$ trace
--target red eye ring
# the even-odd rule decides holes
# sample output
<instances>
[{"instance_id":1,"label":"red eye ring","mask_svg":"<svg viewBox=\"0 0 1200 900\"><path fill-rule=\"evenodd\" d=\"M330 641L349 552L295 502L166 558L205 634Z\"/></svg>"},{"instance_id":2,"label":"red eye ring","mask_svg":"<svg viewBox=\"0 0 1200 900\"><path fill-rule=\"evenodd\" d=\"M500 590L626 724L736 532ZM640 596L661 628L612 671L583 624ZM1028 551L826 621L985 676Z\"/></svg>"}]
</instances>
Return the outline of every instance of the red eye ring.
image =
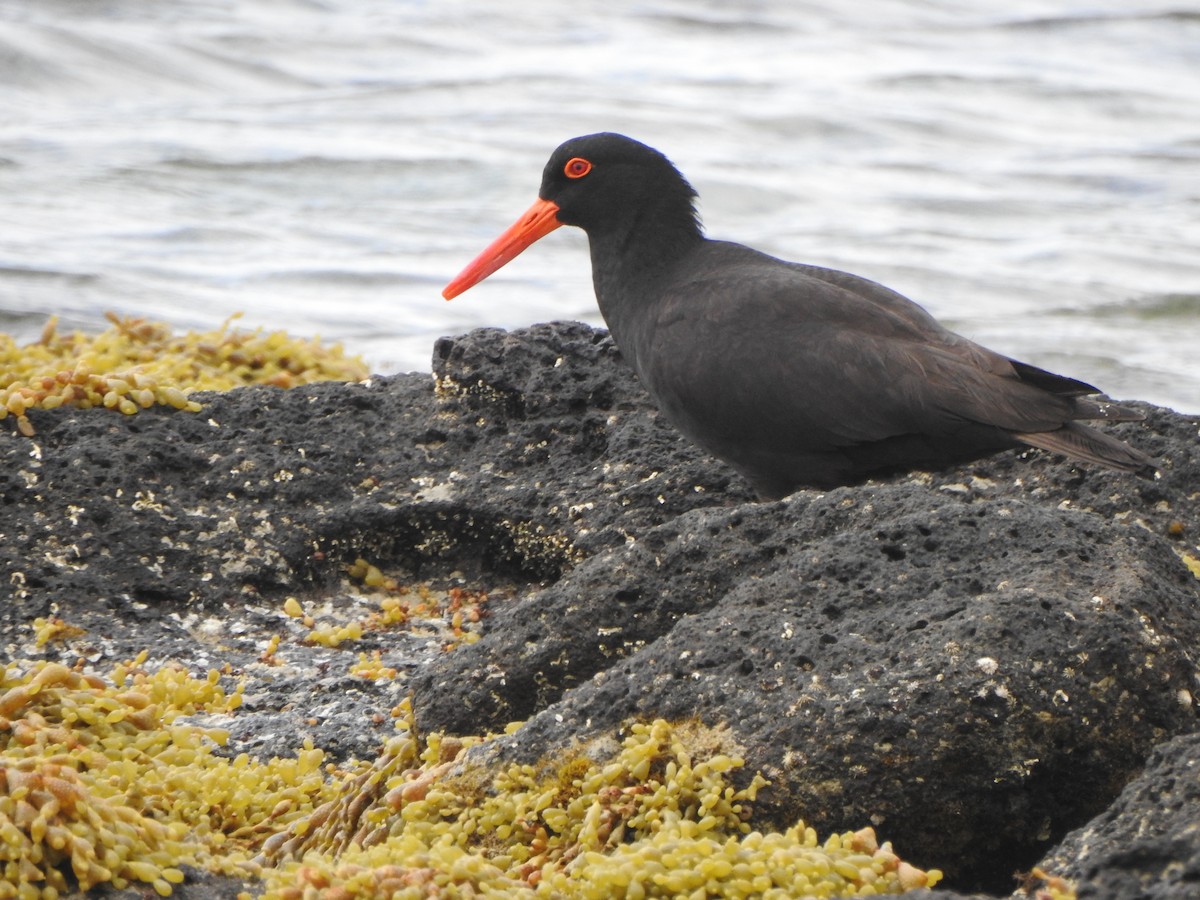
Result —
<instances>
[{"instance_id":1,"label":"red eye ring","mask_svg":"<svg viewBox=\"0 0 1200 900\"><path fill-rule=\"evenodd\" d=\"M587 175L592 169L592 163L587 159L580 157L576 157L569 160L565 165L563 171L568 178L575 179L581 178Z\"/></svg>"}]
</instances>

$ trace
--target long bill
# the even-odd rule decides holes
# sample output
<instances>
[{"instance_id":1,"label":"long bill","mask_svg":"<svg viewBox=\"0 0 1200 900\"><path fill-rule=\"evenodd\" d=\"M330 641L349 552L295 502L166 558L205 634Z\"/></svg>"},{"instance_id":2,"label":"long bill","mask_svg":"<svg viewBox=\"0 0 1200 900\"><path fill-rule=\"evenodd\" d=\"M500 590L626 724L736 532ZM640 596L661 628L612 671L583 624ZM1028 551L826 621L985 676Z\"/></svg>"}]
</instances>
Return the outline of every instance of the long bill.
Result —
<instances>
[{"instance_id":1,"label":"long bill","mask_svg":"<svg viewBox=\"0 0 1200 900\"><path fill-rule=\"evenodd\" d=\"M562 225L557 216L559 207L551 201L539 198L519 219L486 248L445 287L441 295L447 300L452 299L484 279L512 260L533 243Z\"/></svg>"}]
</instances>

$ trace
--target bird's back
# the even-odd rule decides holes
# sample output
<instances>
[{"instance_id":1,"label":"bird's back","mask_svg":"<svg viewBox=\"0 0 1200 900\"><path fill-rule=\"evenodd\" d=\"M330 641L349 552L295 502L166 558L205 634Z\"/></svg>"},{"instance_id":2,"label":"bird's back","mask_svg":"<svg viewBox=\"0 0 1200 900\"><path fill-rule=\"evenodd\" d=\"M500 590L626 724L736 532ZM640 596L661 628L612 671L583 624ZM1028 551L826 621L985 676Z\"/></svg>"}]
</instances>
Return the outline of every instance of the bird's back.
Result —
<instances>
[{"instance_id":1,"label":"bird's back","mask_svg":"<svg viewBox=\"0 0 1200 900\"><path fill-rule=\"evenodd\" d=\"M690 438L740 469L764 493L781 493L779 485L824 487L856 481L879 472L916 467L939 467L1031 442L1019 436L1054 431L1077 418L1089 418L1097 406L1082 397L1095 388L1006 358L947 330L917 304L876 283L843 272L781 261L736 244L707 241L665 273L648 296L629 292L626 321L610 321L615 337L668 417Z\"/></svg>"}]
</instances>

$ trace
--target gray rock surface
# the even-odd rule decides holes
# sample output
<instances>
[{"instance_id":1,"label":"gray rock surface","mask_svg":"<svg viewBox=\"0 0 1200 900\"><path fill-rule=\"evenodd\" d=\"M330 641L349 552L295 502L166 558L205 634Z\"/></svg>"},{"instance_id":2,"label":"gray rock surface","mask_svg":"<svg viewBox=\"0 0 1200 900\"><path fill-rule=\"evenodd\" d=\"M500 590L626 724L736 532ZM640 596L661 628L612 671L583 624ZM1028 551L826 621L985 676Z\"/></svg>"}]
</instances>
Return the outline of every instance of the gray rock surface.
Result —
<instances>
[{"instance_id":1,"label":"gray rock surface","mask_svg":"<svg viewBox=\"0 0 1200 900\"><path fill-rule=\"evenodd\" d=\"M1194 728L1192 647L1200 646L1200 614L1192 577L1162 543L1143 531L1102 522L1092 514L939 491L910 483L797 495L787 502L691 512L646 533L631 546L592 557L553 586L499 612L483 640L423 668L413 683L421 723L461 732L534 716L509 742L516 758L541 756L581 735L615 730L628 715L726 722L746 749L747 764L773 781L758 810L783 825L800 816L823 833L870 822L911 855L939 846L948 876L1000 890L1010 881L1013 858L1033 859L1051 840L1105 808L1157 742Z\"/></svg>"},{"instance_id":2,"label":"gray rock surface","mask_svg":"<svg viewBox=\"0 0 1200 900\"><path fill-rule=\"evenodd\" d=\"M1106 810L1082 828L1070 833L1041 864L1045 867L1078 882L1080 898L1145 898L1149 900L1183 900L1200 896L1200 735L1188 734L1160 745L1151 755L1142 774L1132 781Z\"/></svg>"},{"instance_id":3,"label":"gray rock surface","mask_svg":"<svg viewBox=\"0 0 1200 900\"><path fill-rule=\"evenodd\" d=\"M617 732L628 716L696 717L731 729L749 763L772 779L755 812L764 825L804 818L820 830L872 825L908 859L947 870L949 888L1008 893L1014 869L1027 869L1069 832L1106 813L1157 746L1195 730L1200 586L1176 555L1200 542L1200 456L1196 419L1145 406L1147 420L1111 429L1164 463L1154 482L1072 465L1047 453L1005 454L960 468L758 504L735 473L691 447L660 420L604 333L564 322L509 333L488 329L436 344L434 373L292 389L255 388L202 396L199 415L152 409L127 418L103 410L34 412L35 439L19 437L10 417L0 448L2 590L0 652L14 659L50 654L102 665L144 649L201 669L226 664L251 679L230 752L298 745L306 736L336 755L369 755L390 726L379 713L411 690L421 727L472 734L522 718L530 722L493 752L514 759L552 754L577 738ZM359 556L412 583L486 590L490 598L480 642L445 653L440 635L397 629L370 633L350 650L303 646L280 606L287 595L346 619L366 601L345 570ZM1134 882L1168 883L1176 868L1077 850L1055 861L1102 860L1077 876L1100 886L1109 866ZM66 646L33 647L29 622L54 613L88 632ZM374 648L405 677L377 684L345 676L349 657ZM274 667L259 659L268 636L288 635ZM1189 831L1167 850L1186 864L1199 844Z\"/></svg>"}]
</instances>

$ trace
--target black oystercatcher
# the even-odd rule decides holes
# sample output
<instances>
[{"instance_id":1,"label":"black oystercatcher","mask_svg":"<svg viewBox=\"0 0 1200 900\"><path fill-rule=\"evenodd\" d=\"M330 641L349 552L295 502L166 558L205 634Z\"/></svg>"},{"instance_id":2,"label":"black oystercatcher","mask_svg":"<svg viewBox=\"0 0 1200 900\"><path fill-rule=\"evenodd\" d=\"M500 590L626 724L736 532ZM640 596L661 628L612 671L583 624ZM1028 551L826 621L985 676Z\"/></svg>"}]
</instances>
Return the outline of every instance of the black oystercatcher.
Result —
<instances>
[{"instance_id":1,"label":"black oystercatcher","mask_svg":"<svg viewBox=\"0 0 1200 900\"><path fill-rule=\"evenodd\" d=\"M568 140L553 153L544 170L538 201L443 290L448 300L482 280L561 224L579 226L588 234L598 305L620 350L668 418L689 438L742 473L763 499L778 498L800 487L828 488L895 471L937 468L1028 444L1123 472L1152 473L1155 463L1145 454L1076 420L1136 420L1139 413L1085 396L1100 393L1093 386L1002 356L945 329L918 305L884 286L844 272L783 261L738 244L704 238L694 205L695 190L663 154L620 134L602 133Z\"/></svg>"}]
</instances>

